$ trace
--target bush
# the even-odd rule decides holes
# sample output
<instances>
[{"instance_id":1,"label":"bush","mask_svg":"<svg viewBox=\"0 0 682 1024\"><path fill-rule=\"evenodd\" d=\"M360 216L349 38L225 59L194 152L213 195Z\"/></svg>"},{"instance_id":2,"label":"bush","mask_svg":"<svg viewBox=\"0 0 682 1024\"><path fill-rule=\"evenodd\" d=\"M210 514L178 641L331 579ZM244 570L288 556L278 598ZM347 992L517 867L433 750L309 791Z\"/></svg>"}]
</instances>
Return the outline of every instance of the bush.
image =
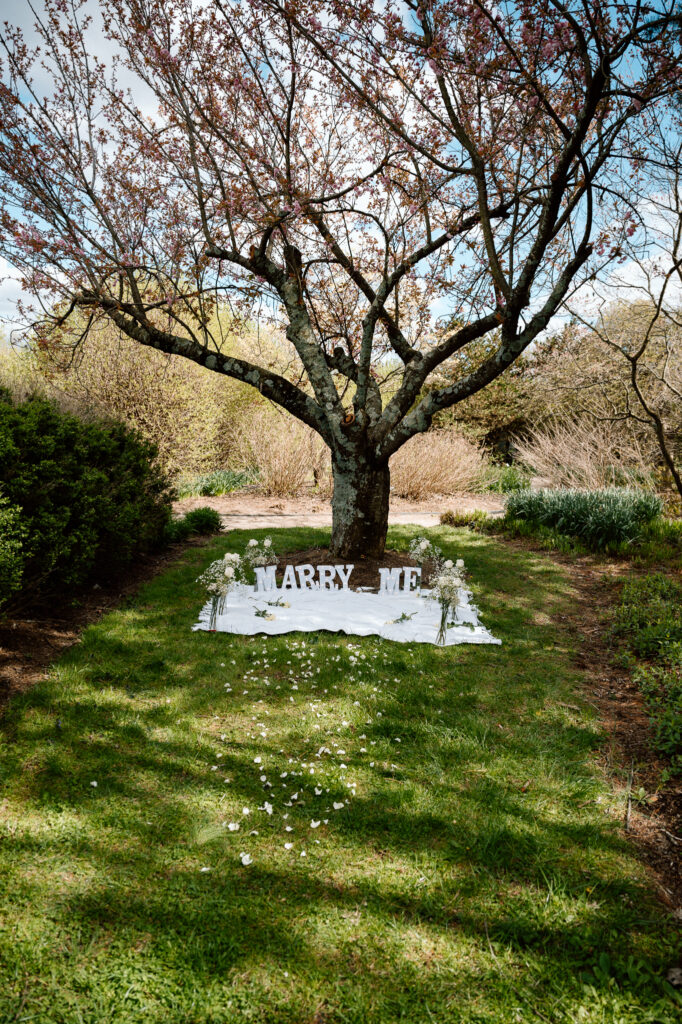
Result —
<instances>
[{"instance_id":1,"label":"bush","mask_svg":"<svg viewBox=\"0 0 682 1024\"><path fill-rule=\"evenodd\" d=\"M42 399L32 399L14 406L6 395L0 402L0 479L9 502L21 508L21 517L25 530L22 603L64 592L73 592L95 574L106 576L113 568L128 565L135 557L162 542L171 514L171 492L168 482L155 464L155 448L123 425L84 422L72 415L60 412L54 404Z\"/></svg>"},{"instance_id":2,"label":"bush","mask_svg":"<svg viewBox=\"0 0 682 1024\"><path fill-rule=\"evenodd\" d=\"M560 533L580 538L588 547L597 550L631 541L641 533L643 527L661 514L662 504L659 498L649 493L627 489L610 488L596 491L562 490L521 491L508 497L506 503L506 519L519 520L554 529Z\"/></svg>"},{"instance_id":3,"label":"bush","mask_svg":"<svg viewBox=\"0 0 682 1024\"><path fill-rule=\"evenodd\" d=\"M479 489L485 473L485 458L480 448L453 430L436 430L416 435L405 443L390 460L391 488L396 495L413 500L421 500L437 494L454 494Z\"/></svg>"},{"instance_id":4,"label":"bush","mask_svg":"<svg viewBox=\"0 0 682 1024\"><path fill-rule=\"evenodd\" d=\"M189 511L182 518L171 521L166 532L166 539L170 542L179 542L192 535L205 535L219 533L222 529L222 522L220 514L209 506L204 506Z\"/></svg>"},{"instance_id":5,"label":"bush","mask_svg":"<svg viewBox=\"0 0 682 1024\"><path fill-rule=\"evenodd\" d=\"M237 490L254 482L257 478L257 473L251 471L217 470L210 473L200 475L184 480L177 484L178 498L193 497L219 496Z\"/></svg>"},{"instance_id":6,"label":"bush","mask_svg":"<svg viewBox=\"0 0 682 1024\"><path fill-rule=\"evenodd\" d=\"M622 423L603 422L582 419L555 421L532 431L524 440L517 440L514 445L515 455L523 465L553 488L564 488L594 490L615 487L653 488L651 460L634 434L626 432Z\"/></svg>"},{"instance_id":7,"label":"bush","mask_svg":"<svg viewBox=\"0 0 682 1024\"><path fill-rule=\"evenodd\" d=\"M307 493L313 486L317 486L320 498L331 495L331 462L329 449L318 434L305 424L288 414L272 408L258 410L254 416L240 427L235 444L241 465L245 470L257 473L259 488L266 495L282 497L294 497Z\"/></svg>"},{"instance_id":8,"label":"bush","mask_svg":"<svg viewBox=\"0 0 682 1024\"><path fill-rule=\"evenodd\" d=\"M530 484L530 480L527 474L517 466L513 465L504 465L502 466L494 466L490 477L486 487L488 491L505 494L518 492L529 488Z\"/></svg>"},{"instance_id":9,"label":"bush","mask_svg":"<svg viewBox=\"0 0 682 1024\"><path fill-rule=\"evenodd\" d=\"M484 529L490 518L487 513L482 510L459 511L459 510L452 511L448 510L440 515L440 524L452 527L465 527L473 529Z\"/></svg>"},{"instance_id":10,"label":"bush","mask_svg":"<svg viewBox=\"0 0 682 1024\"><path fill-rule=\"evenodd\" d=\"M0 609L20 587L24 568L24 557L23 544L26 532L25 528L20 518L20 508L10 505L7 499L0 497Z\"/></svg>"}]
</instances>

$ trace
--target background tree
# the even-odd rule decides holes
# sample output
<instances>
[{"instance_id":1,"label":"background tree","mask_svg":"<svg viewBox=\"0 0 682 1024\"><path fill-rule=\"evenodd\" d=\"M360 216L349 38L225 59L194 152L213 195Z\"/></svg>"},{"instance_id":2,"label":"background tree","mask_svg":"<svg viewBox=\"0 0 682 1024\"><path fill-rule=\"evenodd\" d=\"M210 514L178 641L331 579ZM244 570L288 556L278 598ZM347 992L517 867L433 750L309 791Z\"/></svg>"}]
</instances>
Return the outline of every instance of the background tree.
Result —
<instances>
[{"instance_id":1,"label":"background tree","mask_svg":"<svg viewBox=\"0 0 682 1024\"><path fill-rule=\"evenodd\" d=\"M447 2L278 4L275 0L101 0L104 33L117 52L113 71L91 54L93 34L84 0L46 0L34 48L11 26L2 35L0 182L2 197L0 254L21 271L28 291L44 305L32 329L42 346L75 315L86 315L84 332L104 317L139 344L177 354L253 386L318 432L330 449L334 481L332 551L342 556L382 552L387 528L390 456L442 411L475 393L500 376L543 331L572 288L619 257L631 224L627 196L640 186L628 126L675 86L673 3L661 0L644 13L638 4L543 0L496 4L465 0ZM260 311L282 325L303 369L286 375L227 352L216 311L229 304L233 324ZM450 383L425 391L429 376L449 359L495 330L500 340L487 357ZM399 385L384 403L376 370L388 353L401 362Z\"/></svg>"}]
</instances>

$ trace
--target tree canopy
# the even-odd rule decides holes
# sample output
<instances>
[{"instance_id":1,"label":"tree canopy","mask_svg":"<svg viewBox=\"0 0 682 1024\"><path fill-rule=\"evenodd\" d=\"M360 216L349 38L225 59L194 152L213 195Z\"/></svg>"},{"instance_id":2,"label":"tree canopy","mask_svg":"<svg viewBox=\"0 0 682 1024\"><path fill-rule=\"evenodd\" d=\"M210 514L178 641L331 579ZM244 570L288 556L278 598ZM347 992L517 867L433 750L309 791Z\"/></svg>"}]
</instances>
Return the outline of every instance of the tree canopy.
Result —
<instances>
[{"instance_id":1,"label":"tree canopy","mask_svg":"<svg viewBox=\"0 0 682 1024\"><path fill-rule=\"evenodd\" d=\"M388 497L388 459L409 437L428 428L434 415L480 390L503 373L542 332L573 290L620 258L633 225L632 196L647 191L641 151L643 118L675 92L679 19L673 0L648 5L570 0L329 2L276 0L101 0L95 24L86 0L46 0L33 38L10 26L3 29L0 102L0 254L21 271L27 292L43 307L31 322L42 345L76 313L86 327L104 317L138 343L171 352L248 383L314 428L331 448L335 478L334 545L339 553L383 547ZM228 353L221 330L225 305L234 321L264 315L281 324L303 370L294 378ZM435 370L495 330L497 341L485 359L439 386L424 387ZM399 383L384 402L376 370L388 353L400 363ZM91 52L98 28L109 59Z\"/></svg>"}]
</instances>

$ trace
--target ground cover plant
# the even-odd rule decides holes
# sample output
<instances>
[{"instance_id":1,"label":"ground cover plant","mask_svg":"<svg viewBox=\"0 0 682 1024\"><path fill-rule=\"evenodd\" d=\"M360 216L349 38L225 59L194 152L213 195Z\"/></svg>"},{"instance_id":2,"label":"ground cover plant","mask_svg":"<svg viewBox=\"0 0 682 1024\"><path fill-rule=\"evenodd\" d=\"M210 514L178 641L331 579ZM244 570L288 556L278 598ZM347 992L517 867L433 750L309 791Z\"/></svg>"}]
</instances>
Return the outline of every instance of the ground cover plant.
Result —
<instances>
[{"instance_id":1,"label":"ground cover plant","mask_svg":"<svg viewBox=\"0 0 682 1024\"><path fill-rule=\"evenodd\" d=\"M654 573L643 577L635 577L625 582L613 626L613 635L621 640L632 658L633 676L644 696L651 721L655 749L669 759L669 767L664 774L682 774L682 582L661 573Z\"/></svg>"},{"instance_id":2,"label":"ground cover plant","mask_svg":"<svg viewBox=\"0 0 682 1024\"><path fill-rule=\"evenodd\" d=\"M616 487L591 490L565 489L531 491L527 490L510 494L506 500L505 514L508 519L525 521L533 525L543 526L569 536L577 537L593 550L603 550L609 546L630 542L638 537L643 527L660 516L663 506L660 498L648 492Z\"/></svg>"},{"instance_id":3,"label":"ground cover plant","mask_svg":"<svg viewBox=\"0 0 682 1024\"><path fill-rule=\"evenodd\" d=\"M273 1024L387 1024L394 1021L521 1022L534 1020L672 1024L679 1016L679 998L663 978L676 953L676 926L653 899L650 880L619 832L623 806L593 762L602 738L578 689L570 636L557 625L572 596L561 569L533 552L504 549L495 538L442 527L431 534L448 556L465 558L484 621L505 645L443 649L321 634L296 634L270 639L189 632L204 596L195 578L215 556L245 548L250 534L236 532L185 552L174 567L85 633L44 682L11 703L2 719L0 886L0 1019L66 1024L243 1021ZM329 543L324 530L271 531L276 552ZM415 531L392 530L388 544L407 550Z\"/></svg>"},{"instance_id":4,"label":"ground cover plant","mask_svg":"<svg viewBox=\"0 0 682 1024\"><path fill-rule=\"evenodd\" d=\"M254 482L258 474L253 472L224 469L183 478L176 484L176 490L179 498L217 496L232 492Z\"/></svg>"}]
</instances>

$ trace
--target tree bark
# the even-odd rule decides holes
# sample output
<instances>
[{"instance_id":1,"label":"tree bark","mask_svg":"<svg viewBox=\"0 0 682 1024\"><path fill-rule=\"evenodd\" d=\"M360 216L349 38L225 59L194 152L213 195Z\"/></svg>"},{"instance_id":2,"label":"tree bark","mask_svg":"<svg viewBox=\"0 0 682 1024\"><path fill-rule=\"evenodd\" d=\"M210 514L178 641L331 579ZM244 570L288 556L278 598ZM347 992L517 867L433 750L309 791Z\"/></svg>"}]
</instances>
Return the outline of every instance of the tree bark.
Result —
<instances>
[{"instance_id":1,"label":"tree bark","mask_svg":"<svg viewBox=\"0 0 682 1024\"><path fill-rule=\"evenodd\" d=\"M332 503L332 513L333 519L331 549L332 556L345 558L380 557L384 551L388 526L390 475L388 462L375 463L356 453L345 456L334 453L332 459L334 489Z\"/></svg>"}]
</instances>

